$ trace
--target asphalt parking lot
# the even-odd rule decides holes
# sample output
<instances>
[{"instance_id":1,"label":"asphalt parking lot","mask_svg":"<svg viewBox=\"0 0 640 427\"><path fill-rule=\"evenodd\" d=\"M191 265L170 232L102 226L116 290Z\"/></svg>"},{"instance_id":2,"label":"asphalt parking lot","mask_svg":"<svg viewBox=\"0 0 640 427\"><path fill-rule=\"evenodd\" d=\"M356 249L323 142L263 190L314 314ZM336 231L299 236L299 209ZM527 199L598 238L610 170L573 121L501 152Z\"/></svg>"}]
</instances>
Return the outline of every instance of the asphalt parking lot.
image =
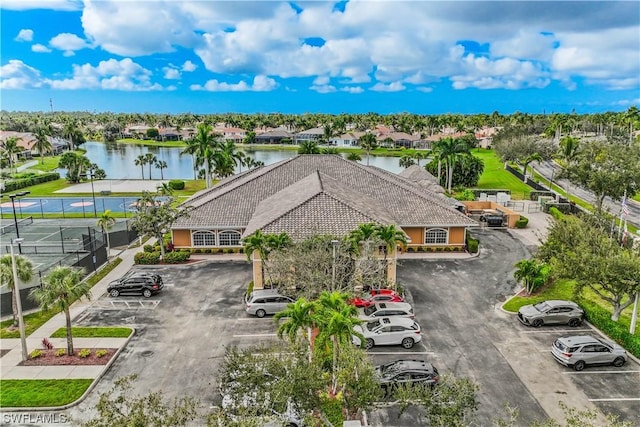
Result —
<instances>
[{"instance_id":1,"label":"asphalt parking lot","mask_svg":"<svg viewBox=\"0 0 640 427\"><path fill-rule=\"evenodd\" d=\"M504 413L505 402L518 407L521 417L518 425L529 425L531 421L561 414L556 402L562 400L571 406L588 407L592 405L640 425L640 367L632 361L621 368L606 367L588 368L578 374L556 363L549 353L552 340L566 333L583 332L586 326L575 329L556 327L533 329L522 326L514 316L503 312L498 308L517 287L511 276L514 262L529 255L523 245L505 232L488 230L479 234L483 248L480 257L468 260L403 260L398 270L398 279L410 292L416 314L423 331L423 341L409 350L399 347L376 347L369 352L375 365L403 357L426 358L442 372L469 377L480 385L477 425L490 425L493 418ZM115 379L134 373L139 375L133 390L141 394L151 390L162 390L168 397L195 396L208 407L217 403L215 377L227 345L246 347L259 343L276 340L276 327L271 318L260 319L246 315L241 301L246 285L251 279L251 268L246 262L203 262L186 266L151 267L163 276L167 288L152 298L95 296L98 301L77 320L78 325L127 325L137 328L136 335L87 400L67 412L79 419L92 412L99 393L110 389ZM398 418L395 408L386 408L370 414L370 424L378 426L406 426L419 425L415 411L409 411Z\"/></svg>"}]
</instances>

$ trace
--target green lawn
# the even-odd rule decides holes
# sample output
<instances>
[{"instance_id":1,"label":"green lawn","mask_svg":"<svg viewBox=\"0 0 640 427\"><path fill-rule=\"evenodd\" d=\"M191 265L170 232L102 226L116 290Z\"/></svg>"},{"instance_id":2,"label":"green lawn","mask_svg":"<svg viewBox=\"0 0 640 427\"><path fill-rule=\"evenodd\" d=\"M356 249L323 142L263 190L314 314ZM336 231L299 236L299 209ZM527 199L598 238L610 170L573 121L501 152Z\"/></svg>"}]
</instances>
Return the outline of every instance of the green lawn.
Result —
<instances>
[{"instance_id":1,"label":"green lawn","mask_svg":"<svg viewBox=\"0 0 640 427\"><path fill-rule=\"evenodd\" d=\"M72 336L75 338L128 338L132 331L132 328L122 327L72 327ZM60 328L51 335L52 338L66 338L66 328Z\"/></svg>"},{"instance_id":2,"label":"green lawn","mask_svg":"<svg viewBox=\"0 0 640 427\"><path fill-rule=\"evenodd\" d=\"M46 380L0 380L0 387L2 391L0 395L0 407L52 407L65 405L73 402L80 398L92 383L94 379L50 379Z\"/></svg>"},{"instance_id":3,"label":"green lawn","mask_svg":"<svg viewBox=\"0 0 640 427\"><path fill-rule=\"evenodd\" d=\"M476 187L479 189L507 189L511 190L511 199L528 199L530 193L532 189L511 173L504 169L504 165L493 150L485 150L479 149L473 151L473 155L484 161L484 170Z\"/></svg>"}]
</instances>

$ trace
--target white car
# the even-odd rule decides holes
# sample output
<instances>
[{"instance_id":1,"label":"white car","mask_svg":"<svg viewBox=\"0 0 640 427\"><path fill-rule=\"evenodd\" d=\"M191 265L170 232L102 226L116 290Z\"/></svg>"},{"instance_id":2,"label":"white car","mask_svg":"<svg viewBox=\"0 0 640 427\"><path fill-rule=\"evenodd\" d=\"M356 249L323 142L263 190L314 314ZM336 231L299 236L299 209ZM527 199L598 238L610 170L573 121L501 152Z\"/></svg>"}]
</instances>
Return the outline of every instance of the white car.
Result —
<instances>
[{"instance_id":1,"label":"white car","mask_svg":"<svg viewBox=\"0 0 640 427\"><path fill-rule=\"evenodd\" d=\"M413 319L402 317L383 317L354 327L354 330L365 337L365 348L369 349L377 345L401 345L407 349L412 348L414 344L422 340L421 329L419 325ZM354 334L353 339L354 344L360 346L361 342L360 338Z\"/></svg>"},{"instance_id":2,"label":"white car","mask_svg":"<svg viewBox=\"0 0 640 427\"><path fill-rule=\"evenodd\" d=\"M358 316L360 320L371 321L383 317L401 317L414 318L414 313L410 304L401 302L384 302L380 303L376 303L367 307L358 308Z\"/></svg>"}]
</instances>

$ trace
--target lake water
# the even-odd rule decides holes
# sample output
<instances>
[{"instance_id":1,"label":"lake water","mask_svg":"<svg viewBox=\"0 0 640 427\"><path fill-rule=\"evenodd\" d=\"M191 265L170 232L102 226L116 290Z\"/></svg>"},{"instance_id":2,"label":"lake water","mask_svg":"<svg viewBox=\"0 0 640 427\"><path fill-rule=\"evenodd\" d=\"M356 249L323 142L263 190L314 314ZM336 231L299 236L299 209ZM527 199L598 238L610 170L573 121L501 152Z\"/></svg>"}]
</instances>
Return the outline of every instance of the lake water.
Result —
<instances>
[{"instance_id":1,"label":"lake water","mask_svg":"<svg viewBox=\"0 0 640 427\"><path fill-rule=\"evenodd\" d=\"M142 167L134 165L136 158L149 152L154 154L158 159L166 162L168 167L162 171L164 179L194 179L193 160L190 155L179 155L183 148L147 146L128 144L106 143L89 141L80 146L87 151L86 155L92 163L96 163L101 168L105 170L108 179L142 179ZM296 151L274 151L253 150L245 152L255 160L270 164L296 156ZM369 164L397 174L403 169L399 165L399 157L380 157L370 156ZM151 175L153 179L161 179L160 170L152 166ZM144 165L144 178L149 179L149 165ZM367 164L366 153L360 163ZM240 168L236 168L236 172L240 172Z\"/></svg>"}]
</instances>

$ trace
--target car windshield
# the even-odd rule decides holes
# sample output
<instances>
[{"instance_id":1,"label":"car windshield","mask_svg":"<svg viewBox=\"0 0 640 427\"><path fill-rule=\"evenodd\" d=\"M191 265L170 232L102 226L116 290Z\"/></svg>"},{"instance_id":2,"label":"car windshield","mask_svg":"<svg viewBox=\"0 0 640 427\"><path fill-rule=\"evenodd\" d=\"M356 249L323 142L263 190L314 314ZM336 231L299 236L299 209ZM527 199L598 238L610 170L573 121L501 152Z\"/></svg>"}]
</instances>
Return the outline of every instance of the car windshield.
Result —
<instances>
[{"instance_id":1,"label":"car windshield","mask_svg":"<svg viewBox=\"0 0 640 427\"><path fill-rule=\"evenodd\" d=\"M379 327L380 326L380 322L378 321L373 321L371 322L367 322L366 325L367 330L372 331Z\"/></svg>"},{"instance_id":2,"label":"car windshield","mask_svg":"<svg viewBox=\"0 0 640 427\"><path fill-rule=\"evenodd\" d=\"M374 305L372 306L371 306L364 308L364 314L368 316L370 316L377 311L377 307Z\"/></svg>"},{"instance_id":3,"label":"car windshield","mask_svg":"<svg viewBox=\"0 0 640 427\"><path fill-rule=\"evenodd\" d=\"M544 301L534 305L534 308L539 311L541 312L545 312L549 310L550 308L550 306Z\"/></svg>"},{"instance_id":4,"label":"car windshield","mask_svg":"<svg viewBox=\"0 0 640 427\"><path fill-rule=\"evenodd\" d=\"M384 365L382 369L382 373L386 376L390 376L394 375L404 369L404 364L400 362L395 362L397 363L393 363L386 365Z\"/></svg>"}]
</instances>

